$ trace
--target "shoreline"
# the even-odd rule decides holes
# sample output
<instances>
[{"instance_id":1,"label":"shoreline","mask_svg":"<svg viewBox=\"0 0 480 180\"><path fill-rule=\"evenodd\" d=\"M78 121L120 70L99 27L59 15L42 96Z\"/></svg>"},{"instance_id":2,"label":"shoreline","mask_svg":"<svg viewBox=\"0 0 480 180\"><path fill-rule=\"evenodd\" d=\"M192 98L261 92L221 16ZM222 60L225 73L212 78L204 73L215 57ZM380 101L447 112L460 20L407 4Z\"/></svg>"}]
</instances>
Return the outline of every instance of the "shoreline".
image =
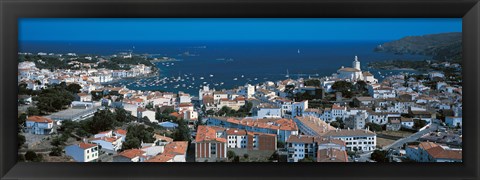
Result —
<instances>
[{"instance_id":1,"label":"shoreline","mask_svg":"<svg viewBox=\"0 0 480 180\"><path fill-rule=\"evenodd\" d=\"M117 79L115 79L111 81L103 83L99 83L102 85L105 86L111 86L113 84L121 82L119 81L134 80L146 78L150 78L155 77L160 75L160 69L157 67L155 67L159 70L156 70L153 72L145 75L132 77L128 77Z\"/></svg>"}]
</instances>

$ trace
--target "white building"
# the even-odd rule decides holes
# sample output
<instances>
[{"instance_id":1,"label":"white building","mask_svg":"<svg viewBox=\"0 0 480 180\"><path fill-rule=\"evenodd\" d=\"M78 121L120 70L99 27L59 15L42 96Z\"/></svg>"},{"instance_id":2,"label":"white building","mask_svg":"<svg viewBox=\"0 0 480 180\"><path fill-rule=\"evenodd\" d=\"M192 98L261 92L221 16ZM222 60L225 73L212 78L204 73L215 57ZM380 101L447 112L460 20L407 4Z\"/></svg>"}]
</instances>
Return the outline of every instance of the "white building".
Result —
<instances>
[{"instance_id":1,"label":"white building","mask_svg":"<svg viewBox=\"0 0 480 180\"><path fill-rule=\"evenodd\" d=\"M271 108L265 107L263 108L258 108L255 113L257 118L281 118L281 108L269 107Z\"/></svg>"},{"instance_id":2,"label":"white building","mask_svg":"<svg viewBox=\"0 0 480 180\"><path fill-rule=\"evenodd\" d=\"M157 122L159 121L155 119L155 111L150 110L143 108L138 108L137 111L137 116L135 116L139 119L141 119L145 117L149 119L150 122Z\"/></svg>"},{"instance_id":3,"label":"white building","mask_svg":"<svg viewBox=\"0 0 480 180\"><path fill-rule=\"evenodd\" d=\"M84 143L83 142L78 144L67 146L65 147L65 151L66 155L70 156L77 162L90 162L94 161L98 158L99 154L99 150L97 145L96 144Z\"/></svg>"},{"instance_id":4,"label":"white building","mask_svg":"<svg viewBox=\"0 0 480 180\"><path fill-rule=\"evenodd\" d=\"M353 62L352 63L352 67L343 67L343 66L338 70L337 71L337 78L340 79L352 82L364 79L363 74L360 67L360 61L358 61L358 57L356 55L355 58Z\"/></svg>"},{"instance_id":5,"label":"white building","mask_svg":"<svg viewBox=\"0 0 480 180\"><path fill-rule=\"evenodd\" d=\"M245 130L231 129L227 129L226 133L227 145L228 148L247 148L248 141L249 141L247 137L247 133Z\"/></svg>"},{"instance_id":6,"label":"white building","mask_svg":"<svg viewBox=\"0 0 480 180\"><path fill-rule=\"evenodd\" d=\"M147 160L148 158L147 153L141 149L129 149L124 151L113 157L113 162L143 162Z\"/></svg>"},{"instance_id":7,"label":"white building","mask_svg":"<svg viewBox=\"0 0 480 180\"><path fill-rule=\"evenodd\" d=\"M401 126L408 129L412 129L414 125L414 122L412 118L409 118L401 117L400 122L401 120Z\"/></svg>"},{"instance_id":8,"label":"white building","mask_svg":"<svg viewBox=\"0 0 480 180\"><path fill-rule=\"evenodd\" d=\"M180 105L182 103L191 103L191 96L189 94L181 93L179 91L179 101Z\"/></svg>"},{"instance_id":9,"label":"white building","mask_svg":"<svg viewBox=\"0 0 480 180\"><path fill-rule=\"evenodd\" d=\"M228 94L224 92L221 92L217 91L213 93L213 97L214 101L215 104L219 104L221 99L228 99Z\"/></svg>"},{"instance_id":10,"label":"white building","mask_svg":"<svg viewBox=\"0 0 480 180\"><path fill-rule=\"evenodd\" d=\"M348 128L357 129L364 129L365 125L366 125L367 113L364 111L360 111L353 115L350 115L348 119L347 117L345 120L345 124Z\"/></svg>"},{"instance_id":11,"label":"white building","mask_svg":"<svg viewBox=\"0 0 480 180\"><path fill-rule=\"evenodd\" d=\"M52 133L53 131L53 125L54 121L48 118L43 117L39 116L31 116L26 119L26 129L25 127L26 132L34 134L47 135Z\"/></svg>"},{"instance_id":12,"label":"white building","mask_svg":"<svg viewBox=\"0 0 480 180\"><path fill-rule=\"evenodd\" d=\"M292 114L291 117L302 116L303 116L304 111L307 109L308 109L308 100L303 100L305 101L298 102L294 102L291 107L292 108L291 111Z\"/></svg>"},{"instance_id":13,"label":"white building","mask_svg":"<svg viewBox=\"0 0 480 180\"><path fill-rule=\"evenodd\" d=\"M346 107L344 106L342 106L335 104L334 103L331 109L331 119L334 121L336 121L337 118L344 119L344 115L345 117L347 110L346 112Z\"/></svg>"},{"instance_id":14,"label":"white building","mask_svg":"<svg viewBox=\"0 0 480 180\"><path fill-rule=\"evenodd\" d=\"M372 97L376 99L383 99L394 98L396 97L396 93L394 89L390 87L382 86L374 88L373 86L369 85L369 92Z\"/></svg>"},{"instance_id":15,"label":"white building","mask_svg":"<svg viewBox=\"0 0 480 180\"><path fill-rule=\"evenodd\" d=\"M354 130L348 129L339 130L341 129L335 129L337 130L332 130L327 132L324 136L342 140L342 141L346 142L346 146L348 150L353 151L357 150L366 152L375 150L376 148L376 133L372 132L367 129L362 130L358 129Z\"/></svg>"},{"instance_id":16,"label":"white building","mask_svg":"<svg viewBox=\"0 0 480 180\"><path fill-rule=\"evenodd\" d=\"M318 152L329 149L334 149L340 151L343 156L344 161L346 162L345 142L341 140L323 137L313 136L295 135L290 136L286 142L286 146L288 155L287 160L289 162L297 162L301 160L306 158L310 158L316 161L318 160Z\"/></svg>"},{"instance_id":17,"label":"white building","mask_svg":"<svg viewBox=\"0 0 480 180\"><path fill-rule=\"evenodd\" d=\"M449 126L454 127L458 127L456 126L462 127L462 117L454 116L449 116L445 117L445 123Z\"/></svg>"},{"instance_id":18,"label":"white building","mask_svg":"<svg viewBox=\"0 0 480 180\"><path fill-rule=\"evenodd\" d=\"M291 119L282 119L278 118L270 119L260 119L246 118L240 119L220 117L209 117L206 121L207 125L214 126L218 126L226 128L235 128L249 131L250 132L256 132L270 134L276 134L279 142L285 142L290 135L298 135L298 129L296 123Z\"/></svg>"},{"instance_id":19,"label":"white building","mask_svg":"<svg viewBox=\"0 0 480 180\"><path fill-rule=\"evenodd\" d=\"M462 150L460 149L452 149L448 147L444 146L442 146L433 142L422 142L418 145L408 145L406 148L406 156L411 160L418 162L462 162Z\"/></svg>"},{"instance_id":20,"label":"white building","mask_svg":"<svg viewBox=\"0 0 480 180\"><path fill-rule=\"evenodd\" d=\"M253 86L249 84L247 84L245 88L246 88L247 98L252 98L255 93L255 86Z\"/></svg>"},{"instance_id":21,"label":"white building","mask_svg":"<svg viewBox=\"0 0 480 180\"><path fill-rule=\"evenodd\" d=\"M89 139L89 142L95 144L100 145L102 149L107 150L113 151L115 152L121 149L124 137L125 136L121 135L114 134L112 130L108 130L110 131L101 132L97 134L95 134L93 138Z\"/></svg>"}]
</instances>

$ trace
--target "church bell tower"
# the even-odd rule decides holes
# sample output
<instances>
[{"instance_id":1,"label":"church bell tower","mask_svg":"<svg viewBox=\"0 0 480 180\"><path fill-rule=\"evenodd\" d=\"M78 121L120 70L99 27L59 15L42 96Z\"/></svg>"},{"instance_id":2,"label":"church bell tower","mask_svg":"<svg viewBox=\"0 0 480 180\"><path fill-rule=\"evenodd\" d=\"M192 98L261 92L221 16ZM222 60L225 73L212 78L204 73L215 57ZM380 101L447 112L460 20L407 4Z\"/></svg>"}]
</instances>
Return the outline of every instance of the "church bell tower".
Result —
<instances>
[{"instance_id":1,"label":"church bell tower","mask_svg":"<svg viewBox=\"0 0 480 180\"><path fill-rule=\"evenodd\" d=\"M360 61L358 61L358 56L355 56L355 59L352 64L352 68L354 68L360 70L361 70L360 67Z\"/></svg>"}]
</instances>

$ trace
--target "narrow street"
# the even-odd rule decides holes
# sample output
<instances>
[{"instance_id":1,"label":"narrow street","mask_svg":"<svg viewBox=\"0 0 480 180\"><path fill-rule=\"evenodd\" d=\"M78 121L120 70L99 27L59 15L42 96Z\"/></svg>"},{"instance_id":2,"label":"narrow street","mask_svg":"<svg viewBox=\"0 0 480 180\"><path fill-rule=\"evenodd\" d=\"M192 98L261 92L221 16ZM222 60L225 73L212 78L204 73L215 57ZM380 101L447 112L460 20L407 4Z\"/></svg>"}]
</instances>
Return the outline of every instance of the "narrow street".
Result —
<instances>
[{"instance_id":1,"label":"narrow street","mask_svg":"<svg viewBox=\"0 0 480 180\"><path fill-rule=\"evenodd\" d=\"M424 135L432 132L437 130L439 125L436 123L432 123L428 126L430 127L423 130L413 134L407 137L400 139L389 145L383 147L383 150L387 150L391 148L393 149L397 149L402 147L403 145L404 144L408 142L413 142L417 140Z\"/></svg>"}]
</instances>

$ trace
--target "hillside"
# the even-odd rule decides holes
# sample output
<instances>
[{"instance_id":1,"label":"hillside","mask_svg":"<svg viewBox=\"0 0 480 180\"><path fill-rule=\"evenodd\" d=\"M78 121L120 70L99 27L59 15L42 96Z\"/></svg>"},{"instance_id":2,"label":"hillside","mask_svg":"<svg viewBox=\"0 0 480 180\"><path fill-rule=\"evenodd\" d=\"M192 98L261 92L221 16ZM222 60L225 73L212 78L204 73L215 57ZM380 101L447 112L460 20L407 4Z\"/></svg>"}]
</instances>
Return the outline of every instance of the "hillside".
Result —
<instances>
[{"instance_id":1,"label":"hillside","mask_svg":"<svg viewBox=\"0 0 480 180\"><path fill-rule=\"evenodd\" d=\"M380 52L387 52L399 54L416 54L432 56L433 59L437 60L441 60L458 61L462 59L462 33L458 32L452 33L432 34L420 36L408 36L401 39L385 43L376 47L374 50Z\"/></svg>"}]
</instances>

